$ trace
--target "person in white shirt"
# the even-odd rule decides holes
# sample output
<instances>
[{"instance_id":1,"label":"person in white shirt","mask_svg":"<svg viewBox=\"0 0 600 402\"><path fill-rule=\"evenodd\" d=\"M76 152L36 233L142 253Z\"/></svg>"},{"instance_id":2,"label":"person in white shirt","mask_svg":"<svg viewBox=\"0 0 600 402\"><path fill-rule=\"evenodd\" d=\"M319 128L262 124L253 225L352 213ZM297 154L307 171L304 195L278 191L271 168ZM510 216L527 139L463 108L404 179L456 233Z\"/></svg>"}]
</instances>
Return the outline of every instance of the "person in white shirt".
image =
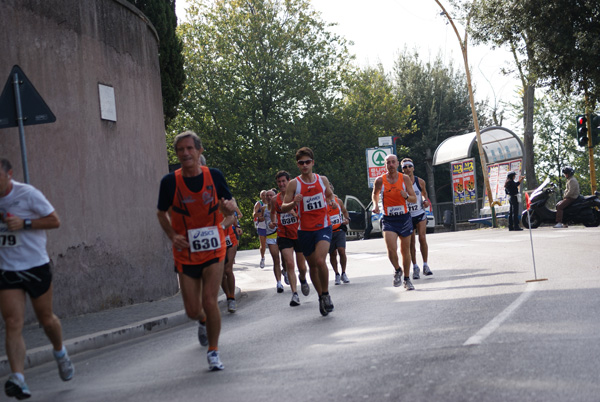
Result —
<instances>
[{"instance_id":1,"label":"person in white shirt","mask_svg":"<svg viewBox=\"0 0 600 402\"><path fill-rule=\"evenodd\" d=\"M6 352L11 370L11 374L5 384L5 394L21 400L32 396L24 377L24 366L26 354L25 342L22 335L26 299L25 294L29 295L35 314L52 344L59 371L60 378L64 381L72 380L74 367L63 344L61 322L52 310L52 297L53 291L50 261L46 248L46 229L59 228L60 222L57 213L42 193L31 185L18 182L12 179L13 171L10 162L5 159L0 159L0 310L6 326Z\"/></svg>"}]
</instances>

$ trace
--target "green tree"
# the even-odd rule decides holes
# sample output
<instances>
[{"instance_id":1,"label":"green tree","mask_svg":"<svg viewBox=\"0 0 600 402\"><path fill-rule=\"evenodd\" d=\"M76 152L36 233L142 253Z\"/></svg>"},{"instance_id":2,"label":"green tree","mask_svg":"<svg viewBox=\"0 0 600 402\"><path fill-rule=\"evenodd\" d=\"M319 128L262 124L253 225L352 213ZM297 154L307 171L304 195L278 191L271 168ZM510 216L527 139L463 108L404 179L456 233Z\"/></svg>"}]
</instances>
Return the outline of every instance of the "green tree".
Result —
<instances>
[{"instance_id":1,"label":"green tree","mask_svg":"<svg viewBox=\"0 0 600 402\"><path fill-rule=\"evenodd\" d=\"M548 94L536 101L536 106L534 127L536 132L535 151L537 156L536 165L536 170L540 176L538 181L542 181L548 176L559 188L559 197L565 184L565 180L562 172L562 168L569 165L575 167L576 175L583 195L590 187L590 179L588 174L589 164L588 155L576 143L576 123L573 111L583 109L584 100L579 97L562 98L556 99ZM600 146L594 150L596 163L600 162Z\"/></svg>"},{"instance_id":2,"label":"green tree","mask_svg":"<svg viewBox=\"0 0 600 402\"><path fill-rule=\"evenodd\" d=\"M165 127L169 125L170 121L177 116L178 111L177 107L181 99L186 77L183 66L182 43L176 33L177 21L175 13L175 0L130 0L132 4L145 14L154 26L159 36L159 60L161 79L161 86L163 101L163 110L165 123Z\"/></svg>"},{"instance_id":3,"label":"green tree","mask_svg":"<svg viewBox=\"0 0 600 402\"><path fill-rule=\"evenodd\" d=\"M448 180L448 166L438 166L434 174L431 164L433 152L442 141L449 137L474 131L465 74L455 70L452 62L445 66L439 54L433 61L425 62L420 59L418 52L409 52L405 48L396 61L394 69L395 89L398 98L403 99L403 105L409 105L414 112L417 130L402 136L402 144L408 148L407 153L398 157L410 157L416 162L415 171L427 181L429 195L433 203L439 201L450 201L452 196ZM485 126L487 120L480 115L480 125ZM436 182L445 190L438 195ZM483 111L484 105L479 104L478 109Z\"/></svg>"},{"instance_id":4,"label":"green tree","mask_svg":"<svg viewBox=\"0 0 600 402\"><path fill-rule=\"evenodd\" d=\"M316 117L327 115L337 102L352 60L343 38L329 31L329 26L311 8L308 0L194 0L188 10L189 22L180 25L179 32L184 44L185 65L188 78L180 108L180 114L168 129L170 136L185 129L191 129L199 133L203 141L209 165L220 168L225 174L244 215L248 216L260 190L273 187L275 173L282 168L295 173L294 155L298 146L305 145L311 133L318 133L320 128L309 126L319 121ZM251 232L251 226L246 222L246 233Z\"/></svg>"},{"instance_id":5,"label":"green tree","mask_svg":"<svg viewBox=\"0 0 600 402\"><path fill-rule=\"evenodd\" d=\"M550 2L538 0L523 1L523 18L530 25L530 36L536 48L538 62L534 66L535 73L554 90L560 91L565 95L573 95L588 96L588 104L592 108L600 98L600 3L596 0L555 0Z\"/></svg>"},{"instance_id":6,"label":"green tree","mask_svg":"<svg viewBox=\"0 0 600 402\"><path fill-rule=\"evenodd\" d=\"M528 188L535 188L537 184L535 171L534 134L534 115L535 91L539 81L535 70L539 62L539 50L535 43L534 35L530 22L525 15L526 1L511 1L509 6L505 0L483 0L475 2L467 2L467 8L472 15L470 30L471 37L477 43L485 43L495 47L507 47L511 50L515 63L514 69L504 69L507 74L516 73L522 84L521 100L524 131L524 150L526 162L525 170Z\"/></svg>"},{"instance_id":7,"label":"green tree","mask_svg":"<svg viewBox=\"0 0 600 402\"><path fill-rule=\"evenodd\" d=\"M320 129L310 133L308 141L324 158L318 159L318 171L324 174L334 184L336 194L342 198L350 193L364 201L370 200L371 190L368 186L365 152L367 148L377 146L379 136L401 136L413 132L416 128L410 106L403 105L403 99L395 92L393 80L381 65L375 68L367 67L357 71L347 80L347 85L342 92L342 100L331 114L318 117L319 121L309 125Z\"/></svg>"}]
</instances>

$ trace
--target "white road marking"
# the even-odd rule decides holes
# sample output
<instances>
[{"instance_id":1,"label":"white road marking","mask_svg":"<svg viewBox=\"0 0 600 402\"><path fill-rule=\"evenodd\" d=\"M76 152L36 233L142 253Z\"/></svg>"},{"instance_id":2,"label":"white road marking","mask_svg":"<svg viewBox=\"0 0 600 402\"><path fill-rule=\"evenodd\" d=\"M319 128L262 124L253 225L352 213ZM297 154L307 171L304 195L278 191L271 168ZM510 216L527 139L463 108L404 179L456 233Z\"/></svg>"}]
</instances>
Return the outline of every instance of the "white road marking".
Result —
<instances>
[{"instance_id":1,"label":"white road marking","mask_svg":"<svg viewBox=\"0 0 600 402\"><path fill-rule=\"evenodd\" d=\"M523 293L511 304L475 334L468 339L463 345L464 346L481 344L485 339L498 329L505 320L530 297L537 286L537 282L530 282Z\"/></svg>"}]
</instances>

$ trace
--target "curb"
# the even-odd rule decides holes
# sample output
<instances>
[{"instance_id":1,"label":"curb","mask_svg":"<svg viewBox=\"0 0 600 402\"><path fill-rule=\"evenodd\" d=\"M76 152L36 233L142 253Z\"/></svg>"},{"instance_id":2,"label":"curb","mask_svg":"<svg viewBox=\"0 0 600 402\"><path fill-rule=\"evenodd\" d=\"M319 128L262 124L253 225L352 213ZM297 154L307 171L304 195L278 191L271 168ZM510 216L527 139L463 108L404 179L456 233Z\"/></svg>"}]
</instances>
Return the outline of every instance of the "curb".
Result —
<instances>
[{"instance_id":1,"label":"curb","mask_svg":"<svg viewBox=\"0 0 600 402\"><path fill-rule=\"evenodd\" d=\"M70 356L87 351L101 348L106 346L113 345L150 334L158 332L191 322L184 310L140 321L124 326L66 340L63 343L67 349ZM25 361L25 370L34 367L53 361L52 344L46 346L38 347L27 351ZM0 362L0 376L9 375L11 371L7 356L2 356ZM226 302L226 296L222 293L217 300L220 306ZM236 288L236 299L239 299L241 292L240 288Z\"/></svg>"}]
</instances>

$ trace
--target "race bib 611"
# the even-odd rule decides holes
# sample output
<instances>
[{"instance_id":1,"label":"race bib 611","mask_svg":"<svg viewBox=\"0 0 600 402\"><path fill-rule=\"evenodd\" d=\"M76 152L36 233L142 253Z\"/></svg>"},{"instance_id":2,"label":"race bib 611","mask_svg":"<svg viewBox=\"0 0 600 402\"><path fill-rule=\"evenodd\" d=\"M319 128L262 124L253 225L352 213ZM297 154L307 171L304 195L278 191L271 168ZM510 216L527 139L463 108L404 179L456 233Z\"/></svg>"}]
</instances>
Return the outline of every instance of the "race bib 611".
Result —
<instances>
[{"instance_id":1,"label":"race bib 611","mask_svg":"<svg viewBox=\"0 0 600 402\"><path fill-rule=\"evenodd\" d=\"M192 229L188 230L188 241L192 252L198 252L216 250L221 247L221 241L219 231L217 226L212 226L196 229Z\"/></svg>"},{"instance_id":2,"label":"race bib 611","mask_svg":"<svg viewBox=\"0 0 600 402\"><path fill-rule=\"evenodd\" d=\"M322 193L320 193L310 197L306 196L302 199L303 201L304 211L310 211L325 208L326 204Z\"/></svg>"}]
</instances>

